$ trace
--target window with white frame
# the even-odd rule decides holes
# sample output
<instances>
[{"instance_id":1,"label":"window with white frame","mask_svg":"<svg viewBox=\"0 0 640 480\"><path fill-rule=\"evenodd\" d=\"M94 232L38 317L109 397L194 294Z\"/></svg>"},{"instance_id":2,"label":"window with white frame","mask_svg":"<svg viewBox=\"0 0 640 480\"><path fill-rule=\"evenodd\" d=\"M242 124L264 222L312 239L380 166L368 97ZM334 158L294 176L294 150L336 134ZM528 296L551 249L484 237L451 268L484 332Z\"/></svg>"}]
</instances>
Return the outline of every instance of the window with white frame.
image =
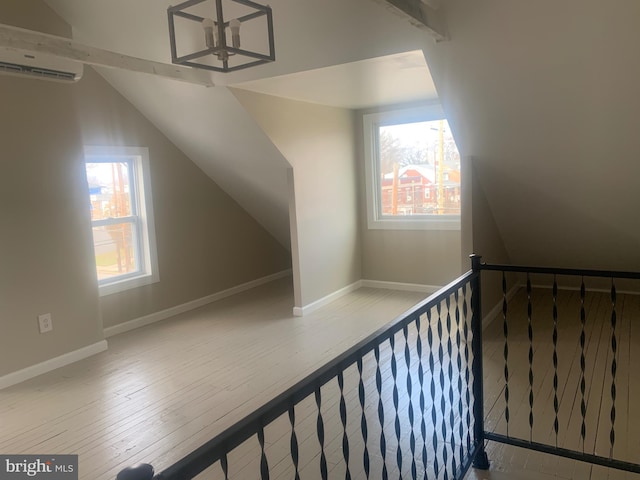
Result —
<instances>
[{"instance_id":1,"label":"window with white frame","mask_svg":"<svg viewBox=\"0 0 640 480\"><path fill-rule=\"evenodd\" d=\"M148 149L139 147L85 147L85 165L89 191L95 262L100 295L105 295L159 281L156 251L149 171Z\"/></svg>"},{"instance_id":2,"label":"window with white frame","mask_svg":"<svg viewBox=\"0 0 640 480\"><path fill-rule=\"evenodd\" d=\"M363 115L368 225L369 229L432 229L437 230L460 229L460 190L461 186L460 169L460 155L440 105L431 105L426 107L389 111Z\"/></svg>"}]
</instances>

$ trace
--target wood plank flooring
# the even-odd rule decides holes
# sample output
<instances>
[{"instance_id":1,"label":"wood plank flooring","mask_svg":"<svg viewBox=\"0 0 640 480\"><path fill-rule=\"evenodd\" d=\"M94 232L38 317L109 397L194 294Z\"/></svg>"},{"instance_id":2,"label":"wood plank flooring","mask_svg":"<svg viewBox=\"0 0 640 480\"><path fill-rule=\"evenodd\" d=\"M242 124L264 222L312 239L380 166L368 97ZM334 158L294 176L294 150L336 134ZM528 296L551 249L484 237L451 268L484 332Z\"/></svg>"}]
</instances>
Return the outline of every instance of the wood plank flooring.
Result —
<instances>
[{"instance_id":1,"label":"wood plank flooring","mask_svg":"<svg viewBox=\"0 0 640 480\"><path fill-rule=\"evenodd\" d=\"M0 453L78 453L81 479L112 480L120 469L137 462L150 462L160 471L419 301L424 296L418 293L368 289L358 290L304 318L292 317L292 290L289 279L283 279L173 318L109 339L109 351L0 392ZM526 293L522 289L510 303L509 334L510 370L510 434L555 443L553 398L559 397L559 445L580 449L580 328L578 292L562 292L558 299L558 390L553 389L552 297L548 291L534 291L534 430L529 430L528 340L526 314ZM587 412L585 450L608 456L611 371L610 325L596 318L608 318L611 303L606 294L589 294L587 301L587 323L585 356ZM638 462L640 402L640 383L633 378L632 367L640 361L639 296L618 296L616 433L615 458ZM470 471L468 479L639 479L638 475L628 474L489 442L487 450L492 464L490 472ZM503 328L501 317L489 325L484 332L487 429L505 434ZM340 394L336 381L322 389L322 407L329 478L344 478L346 469L342 453L343 426L338 415ZM300 450L299 470L303 479L319 479L315 399L311 396L296 406L296 429ZM376 419L379 398L385 406L386 451L370 447L371 478L381 478L384 465L393 479L401 477L396 462L392 388L385 386L380 397L368 394L366 409ZM293 466L289 455L290 423L286 414L267 427L265 433L272 478L293 478ZM358 372L354 365L345 374L345 398L353 475L360 467L364 444L360 439L360 408L357 392ZM233 478L245 480L259 477L258 442L252 438L228 457ZM440 365L436 357L433 376L444 375L444 386L436 394L452 392L455 404L463 398L457 391L458 370L449 381L448 371L464 344ZM428 396L425 412L418 412L419 389L414 387L411 399L415 414L413 430L404 420L399 441L407 445L411 432L420 440L420 416L430 419L433 406ZM402 332L396 338L397 384L407 383ZM375 392L375 363L371 353L364 363L365 389ZM381 350L383 385L394 384L389 362L391 348ZM435 415L446 418L446 437L458 431L460 417L456 414L452 424L436 402ZM222 477L219 464L197 477L202 480ZM409 411L409 396L402 393L398 401L401 411ZM369 425L369 438L377 439L381 429L372 421ZM410 473L411 460L405 456L402 469L404 479ZM442 433L437 433L438 449L449 448ZM427 458L436 458L430 441ZM410 342L415 341L415 331L410 331ZM424 472L417 464L418 478Z\"/></svg>"},{"instance_id":2,"label":"wood plank flooring","mask_svg":"<svg viewBox=\"0 0 640 480\"><path fill-rule=\"evenodd\" d=\"M509 350L509 400L510 420L507 433L516 437L594 454L637 463L640 458L640 380L633 373L634 366L640 365L640 296L618 294L616 304L616 396L615 443L612 451L610 443L612 367L611 324L612 301L609 293L587 292L584 304L585 316L585 437L582 442L581 389L580 296L578 291L559 290L556 303L558 312L556 353L558 358L557 381L558 387L554 390L553 345L553 297L551 289L534 289L531 294L533 342L529 342L527 312L527 293L523 287L509 304L508 314ZM509 472L523 467L532 473L531 478L594 479L640 479L640 475L616 471L490 442L487 451L492 460L492 472L488 475L476 471L471 478L510 478L495 472ZM487 430L507 435L505 416L504 342L502 314L484 331L485 365L485 406ZM529 403L529 346L533 350L533 409ZM554 430L555 412L554 399L558 402L558 435ZM529 428L529 416L533 412L534 428Z\"/></svg>"},{"instance_id":3,"label":"wood plank flooring","mask_svg":"<svg viewBox=\"0 0 640 480\"><path fill-rule=\"evenodd\" d=\"M79 453L81 479L113 480L120 469L138 462L150 462L159 470L168 466L247 414L413 305L424 296L418 293L368 289L361 289L339 299L316 313L300 318L291 316L293 301L291 279L283 279L162 322L110 338L108 351L15 386L0 391L0 452L25 454L56 453Z\"/></svg>"}]
</instances>

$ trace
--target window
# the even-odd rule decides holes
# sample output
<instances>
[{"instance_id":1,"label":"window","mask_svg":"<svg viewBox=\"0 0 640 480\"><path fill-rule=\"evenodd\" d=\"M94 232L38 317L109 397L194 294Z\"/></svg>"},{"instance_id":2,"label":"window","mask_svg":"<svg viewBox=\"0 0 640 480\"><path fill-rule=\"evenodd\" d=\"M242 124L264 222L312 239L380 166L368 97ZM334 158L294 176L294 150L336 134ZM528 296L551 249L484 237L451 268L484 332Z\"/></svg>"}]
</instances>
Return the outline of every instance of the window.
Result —
<instances>
[{"instance_id":1,"label":"window","mask_svg":"<svg viewBox=\"0 0 640 480\"><path fill-rule=\"evenodd\" d=\"M434 105L427 107L363 115L364 129L368 227L372 229L460 229L460 156L446 120L440 107Z\"/></svg>"},{"instance_id":2,"label":"window","mask_svg":"<svg viewBox=\"0 0 640 480\"><path fill-rule=\"evenodd\" d=\"M85 165L89 191L95 262L100 295L105 295L159 281L155 244L155 240L148 167L148 152L147 148L129 147L85 147Z\"/></svg>"}]
</instances>

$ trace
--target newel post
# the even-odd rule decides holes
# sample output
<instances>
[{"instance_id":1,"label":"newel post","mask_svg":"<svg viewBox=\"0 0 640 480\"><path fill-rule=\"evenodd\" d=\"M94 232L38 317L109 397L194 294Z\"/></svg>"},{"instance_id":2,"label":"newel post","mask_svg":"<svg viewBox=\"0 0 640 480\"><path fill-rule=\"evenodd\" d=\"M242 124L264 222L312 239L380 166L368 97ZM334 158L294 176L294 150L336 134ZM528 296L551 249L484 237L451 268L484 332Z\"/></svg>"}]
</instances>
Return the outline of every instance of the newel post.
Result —
<instances>
[{"instance_id":1,"label":"newel post","mask_svg":"<svg viewBox=\"0 0 640 480\"><path fill-rule=\"evenodd\" d=\"M481 256L474 254L470 255L472 268L472 272L475 274L471 281L472 293L471 303L472 313L471 327L473 336L472 341L473 360L472 363L474 408L473 406L474 424L474 437L480 446L473 461L473 467L484 470L489 469L489 463L484 444L484 412L483 377L483 358L482 325L481 284Z\"/></svg>"},{"instance_id":2,"label":"newel post","mask_svg":"<svg viewBox=\"0 0 640 480\"><path fill-rule=\"evenodd\" d=\"M140 463L124 469L117 475L116 480L152 480L154 475L154 468L150 464Z\"/></svg>"}]
</instances>

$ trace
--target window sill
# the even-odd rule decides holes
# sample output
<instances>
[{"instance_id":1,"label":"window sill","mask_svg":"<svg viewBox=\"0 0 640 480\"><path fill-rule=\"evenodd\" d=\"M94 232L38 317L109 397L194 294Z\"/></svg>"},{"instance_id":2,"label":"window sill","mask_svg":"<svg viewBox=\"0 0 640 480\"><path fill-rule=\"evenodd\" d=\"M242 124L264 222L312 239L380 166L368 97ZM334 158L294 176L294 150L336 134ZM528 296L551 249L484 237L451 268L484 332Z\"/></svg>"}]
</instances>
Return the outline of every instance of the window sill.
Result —
<instances>
[{"instance_id":1,"label":"window sill","mask_svg":"<svg viewBox=\"0 0 640 480\"><path fill-rule=\"evenodd\" d=\"M409 220L400 218L388 218L375 220L371 219L368 220L368 229L373 230L413 230L417 231L430 230L436 231L445 230L461 230L461 224L460 217L457 216L452 218L424 219L413 219Z\"/></svg>"},{"instance_id":2,"label":"window sill","mask_svg":"<svg viewBox=\"0 0 640 480\"><path fill-rule=\"evenodd\" d=\"M159 282L159 275L155 274L146 274L134 277L99 285L99 296L101 297L121 292L135 288Z\"/></svg>"}]
</instances>

